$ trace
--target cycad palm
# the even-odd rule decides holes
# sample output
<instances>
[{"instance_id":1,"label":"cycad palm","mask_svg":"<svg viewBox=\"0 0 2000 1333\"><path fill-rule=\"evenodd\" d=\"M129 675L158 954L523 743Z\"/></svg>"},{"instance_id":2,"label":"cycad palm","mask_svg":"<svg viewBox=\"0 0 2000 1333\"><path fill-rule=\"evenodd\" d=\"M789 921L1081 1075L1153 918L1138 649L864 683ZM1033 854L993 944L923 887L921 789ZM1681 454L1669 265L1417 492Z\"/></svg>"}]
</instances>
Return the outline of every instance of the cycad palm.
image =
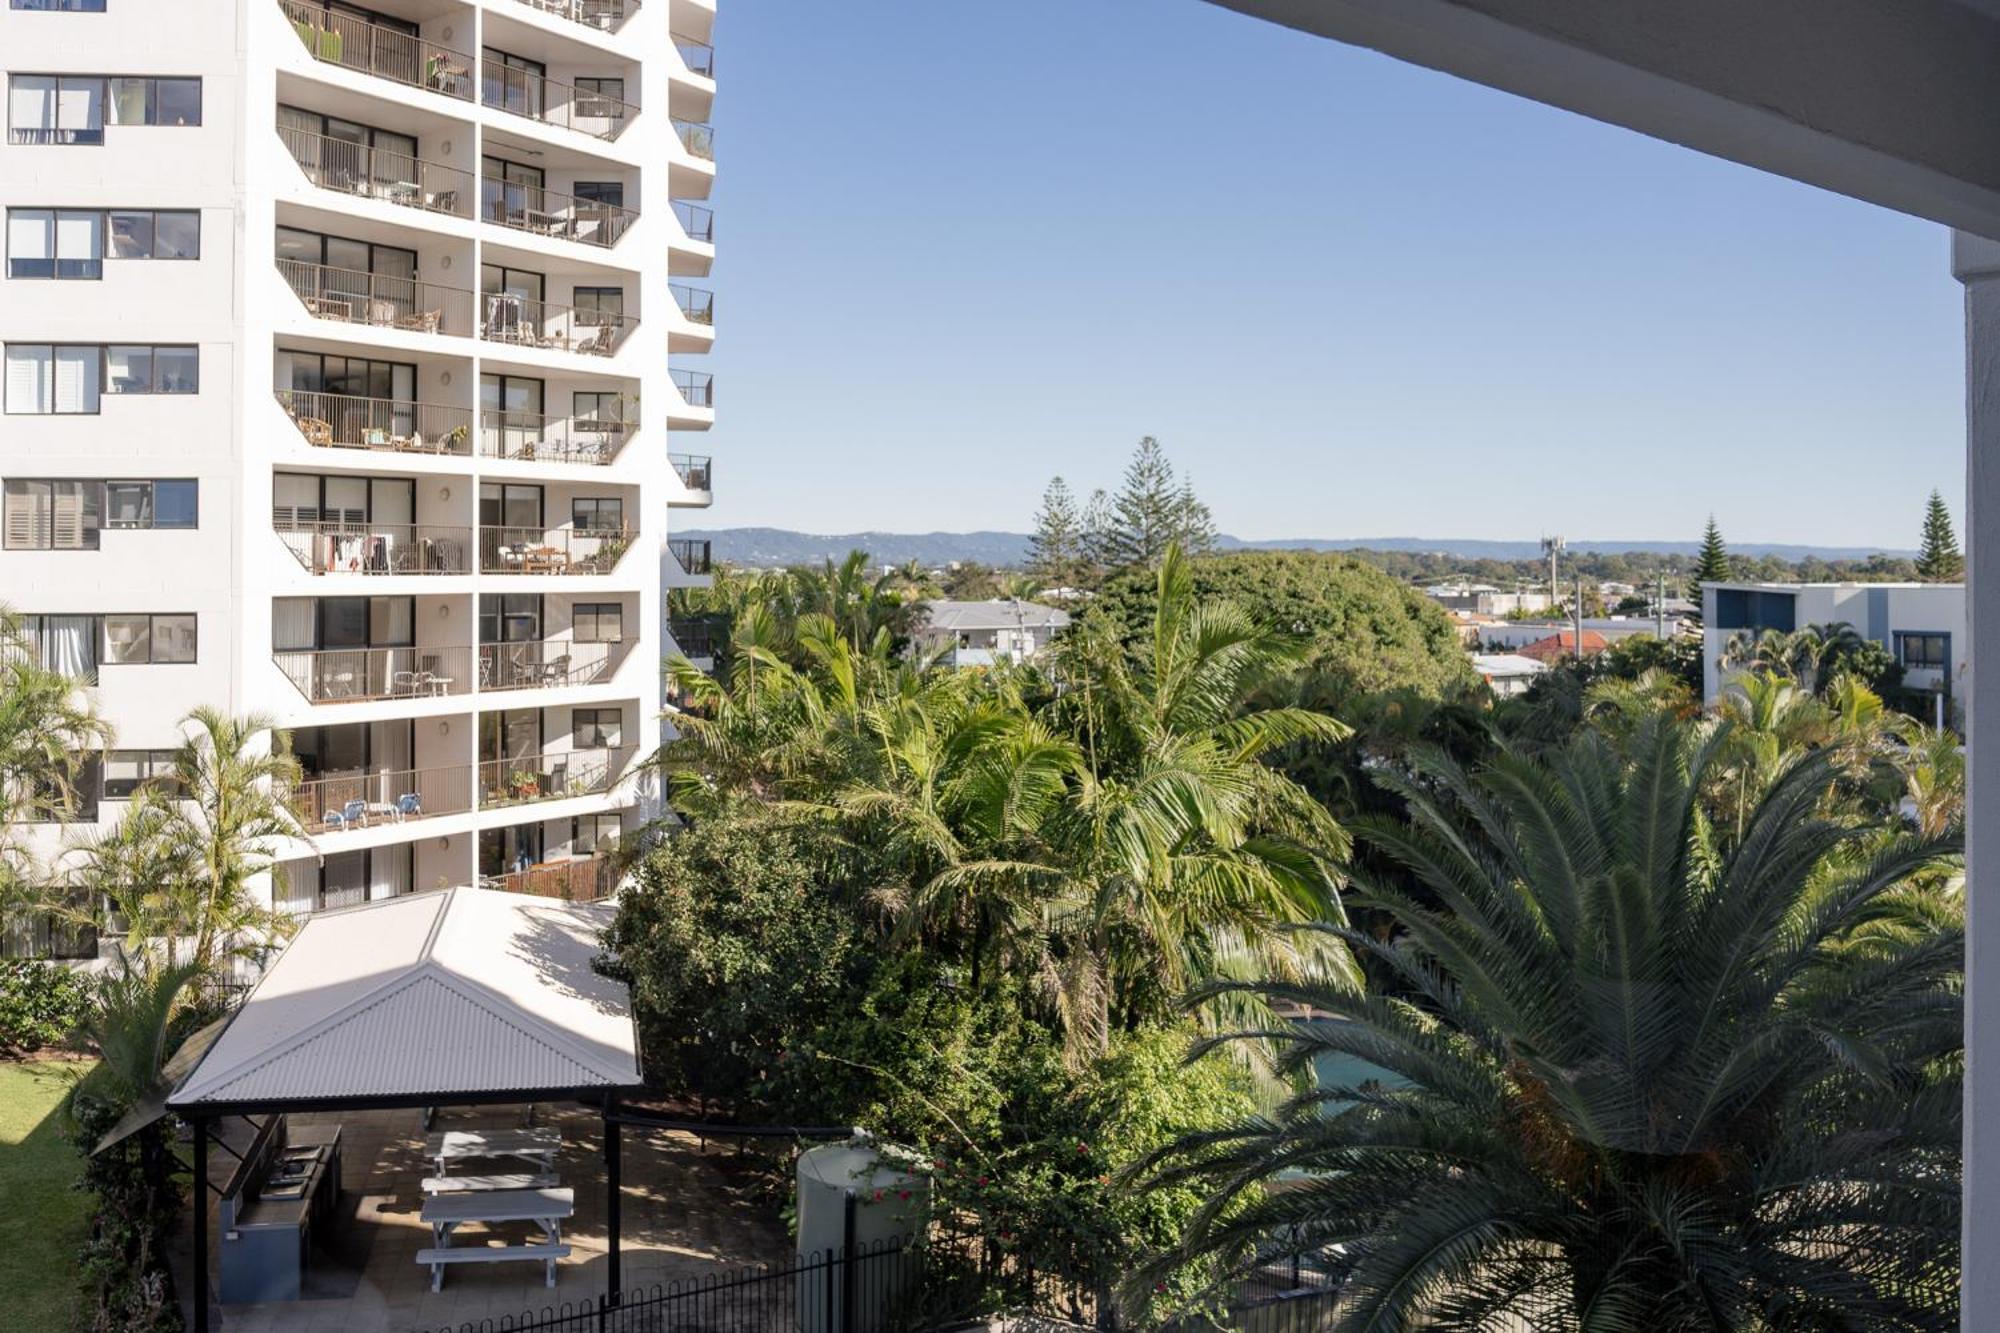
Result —
<instances>
[{"instance_id":1,"label":"cycad palm","mask_svg":"<svg viewBox=\"0 0 2000 1333\"><path fill-rule=\"evenodd\" d=\"M1736 843L1721 846L1701 811L1700 788L1721 736L1661 719L1634 732L1625 752L1588 733L1540 764L1505 757L1472 776L1440 760L1403 788L1411 821L1368 824L1360 835L1415 876L1427 899L1378 882L1359 895L1397 924L1394 944L1335 927L1332 933L1379 958L1409 999L1320 985L1257 984L1254 993L1310 1012L1284 1033L1285 1061L1301 1072L1327 1056L1366 1062L1397 1077L1357 1087L1317 1086L1265 1119L1182 1142L1162 1174L1211 1178L1217 1191L1178 1255L1222 1255L1240 1263L1275 1234L1332 1254L1349 1282L1340 1329L1732 1330L1929 1329L1955 1326L1962 937L1952 904L1912 883L1953 850L1947 842L1887 836L1864 821L1829 817L1840 768L1832 753L1795 759L1764 795Z\"/></svg>"}]
</instances>

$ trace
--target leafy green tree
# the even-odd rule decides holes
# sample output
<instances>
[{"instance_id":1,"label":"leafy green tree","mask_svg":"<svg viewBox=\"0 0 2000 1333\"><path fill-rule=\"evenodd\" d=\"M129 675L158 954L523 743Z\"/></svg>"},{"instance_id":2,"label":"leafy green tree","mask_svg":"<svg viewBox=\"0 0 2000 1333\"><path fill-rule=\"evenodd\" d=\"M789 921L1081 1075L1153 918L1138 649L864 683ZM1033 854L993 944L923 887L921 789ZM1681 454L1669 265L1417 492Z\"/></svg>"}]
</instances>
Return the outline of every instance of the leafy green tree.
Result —
<instances>
[{"instance_id":1,"label":"leafy green tree","mask_svg":"<svg viewBox=\"0 0 2000 1333\"><path fill-rule=\"evenodd\" d=\"M1395 994L1277 981L1247 983L1251 991L1303 1014L1282 1037L1288 1069L1359 1068L1321 1080L1274 1115L1182 1139L1153 1178L1168 1185L1207 1182L1212 1199L1164 1264L1211 1255L1244 1272L1272 1242L1332 1257L1349 1292L1333 1321L1337 1329L1555 1327L1609 1330L1942 1329L1956 1324L1961 1081L1961 903L1926 887L1926 875L1956 853L1952 841L1906 835L1890 822L1843 817L1841 758L1830 750L1794 758L1758 801L1739 839L1720 836L1703 811L1702 788L1724 731L1654 716L1619 744L1588 730L1540 763L1502 756L1475 773L1439 760L1402 785L1412 816L1364 824L1359 835L1418 879L1421 894L1363 875L1355 898L1394 921L1386 936L1326 927L1397 974Z\"/></svg>"},{"instance_id":2,"label":"leafy green tree","mask_svg":"<svg viewBox=\"0 0 2000 1333\"><path fill-rule=\"evenodd\" d=\"M1035 520L1035 529L1030 539L1027 567L1029 571L1045 585L1059 587L1084 587L1091 582L1084 519L1065 480L1059 474L1050 481Z\"/></svg>"},{"instance_id":3,"label":"leafy green tree","mask_svg":"<svg viewBox=\"0 0 2000 1333\"><path fill-rule=\"evenodd\" d=\"M1702 600L1702 584L1727 581L1734 577L1733 564L1713 515L1707 521L1695 564L1687 585L1687 598L1699 608Z\"/></svg>"},{"instance_id":4,"label":"leafy green tree","mask_svg":"<svg viewBox=\"0 0 2000 1333\"><path fill-rule=\"evenodd\" d=\"M1201 554L1214 544L1214 526L1208 510L1177 477L1175 470L1156 437L1143 437L1127 467L1119 492L1110 502L1109 527L1104 538L1104 563L1111 568L1155 568L1169 547L1178 546L1189 554Z\"/></svg>"},{"instance_id":5,"label":"leafy green tree","mask_svg":"<svg viewBox=\"0 0 2000 1333\"><path fill-rule=\"evenodd\" d=\"M1964 563L1949 510L1940 492L1934 489L1928 499L1921 535L1920 552L1916 562L1917 575L1925 582L1957 582L1964 578Z\"/></svg>"},{"instance_id":6,"label":"leafy green tree","mask_svg":"<svg viewBox=\"0 0 2000 1333\"><path fill-rule=\"evenodd\" d=\"M41 896L52 872L30 853L21 835L28 825L63 819L78 808L78 780L86 758L109 742L112 731L96 714L82 682L42 666L37 646L27 638L17 617L0 606L0 931L44 907Z\"/></svg>"}]
</instances>

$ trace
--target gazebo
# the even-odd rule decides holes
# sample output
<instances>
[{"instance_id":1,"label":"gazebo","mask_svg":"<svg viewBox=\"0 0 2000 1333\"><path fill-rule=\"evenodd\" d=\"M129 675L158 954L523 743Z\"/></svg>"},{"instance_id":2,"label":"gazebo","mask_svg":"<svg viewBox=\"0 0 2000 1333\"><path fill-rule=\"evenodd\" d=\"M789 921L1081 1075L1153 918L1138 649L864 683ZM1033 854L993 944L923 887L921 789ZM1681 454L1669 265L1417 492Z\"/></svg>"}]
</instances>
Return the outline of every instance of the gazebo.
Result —
<instances>
[{"instance_id":1,"label":"gazebo","mask_svg":"<svg viewBox=\"0 0 2000 1333\"><path fill-rule=\"evenodd\" d=\"M601 1108L604 1119L609 1295L619 1292L619 1095L642 1085L627 989L593 969L609 904L573 905L527 895L463 888L391 899L311 916L165 1099L167 1107L191 1123L194 1137L195 1333L209 1330L209 1150L213 1122L223 1117L582 1100Z\"/></svg>"}]
</instances>

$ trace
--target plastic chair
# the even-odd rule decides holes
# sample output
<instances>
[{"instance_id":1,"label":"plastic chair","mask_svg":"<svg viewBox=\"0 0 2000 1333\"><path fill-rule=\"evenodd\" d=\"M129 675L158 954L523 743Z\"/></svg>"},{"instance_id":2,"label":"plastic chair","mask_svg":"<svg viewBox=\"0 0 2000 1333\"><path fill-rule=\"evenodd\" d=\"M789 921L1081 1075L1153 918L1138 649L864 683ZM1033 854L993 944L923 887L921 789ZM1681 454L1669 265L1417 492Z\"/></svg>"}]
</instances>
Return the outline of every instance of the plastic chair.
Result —
<instances>
[{"instance_id":1,"label":"plastic chair","mask_svg":"<svg viewBox=\"0 0 2000 1333\"><path fill-rule=\"evenodd\" d=\"M352 826L367 827L367 822L365 801L356 799L346 802L340 811L327 811L325 817L326 822L331 828L342 829Z\"/></svg>"},{"instance_id":2,"label":"plastic chair","mask_svg":"<svg viewBox=\"0 0 2000 1333\"><path fill-rule=\"evenodd\" d=\"M423 813L419 794L414 792L400 794L395 804L395 808L398 819L422 817Z\"/></svg>"}]
</instances>

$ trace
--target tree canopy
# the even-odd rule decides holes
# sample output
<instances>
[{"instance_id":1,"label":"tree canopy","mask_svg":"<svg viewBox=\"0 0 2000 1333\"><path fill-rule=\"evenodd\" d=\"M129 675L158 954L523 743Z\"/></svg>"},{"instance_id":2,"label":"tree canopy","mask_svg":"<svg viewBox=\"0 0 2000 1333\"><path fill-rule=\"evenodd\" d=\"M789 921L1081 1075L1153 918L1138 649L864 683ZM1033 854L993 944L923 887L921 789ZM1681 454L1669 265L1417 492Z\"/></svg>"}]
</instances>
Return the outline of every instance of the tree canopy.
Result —
<instances>
[{"instance_id":1,"label":"tree canopy","mask_svg":"<svg viewBox=\"0 0 2000 1333\"><path fill-rule=\"evenodd\" d=\"M1949 510L1939 491L1934 489L1929 496L1921 533L1920 552L1916 562L1917 573L1922 580L1929 582L1956 582L1964 578L1964 563Z\"/></svg>"}]
</instances>

